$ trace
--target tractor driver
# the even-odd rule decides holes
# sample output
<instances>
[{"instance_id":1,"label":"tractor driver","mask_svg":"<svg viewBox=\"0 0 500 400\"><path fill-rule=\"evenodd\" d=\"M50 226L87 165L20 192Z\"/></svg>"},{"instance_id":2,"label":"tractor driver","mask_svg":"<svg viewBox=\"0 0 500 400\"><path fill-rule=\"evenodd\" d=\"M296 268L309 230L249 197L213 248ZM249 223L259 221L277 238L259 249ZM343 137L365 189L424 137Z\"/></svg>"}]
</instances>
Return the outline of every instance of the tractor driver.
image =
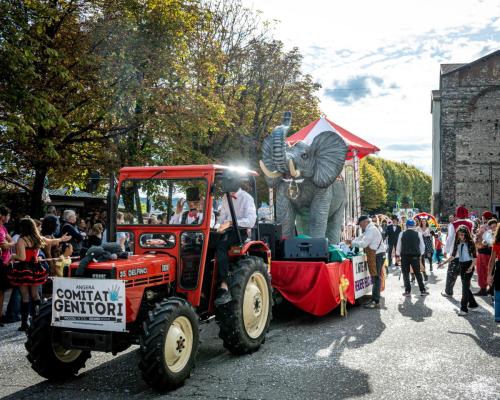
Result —
<instances>
[{"instance_id":1,"label":"tractor driver","mask_svg":"<svg viewBox=\"0 0 500 400\"><path fill-rule=\"evenodd\" d=\"M229 261L228 252L231 246L240 243L236 233L232 227L232 220L227 198L228 197L224 196L222 203L218 220L220 224L217 229L222 234L216 245L216 257L218 268L218 283L219 287L215 303L216 306L221 306L228 303L232 300L227 281L229 269ZM239 230L243 243L248 237L248 231L255 226L257 216L254 199L251 195L240 187L237 192L230 192Z\"/></svg>"}]
</instances>

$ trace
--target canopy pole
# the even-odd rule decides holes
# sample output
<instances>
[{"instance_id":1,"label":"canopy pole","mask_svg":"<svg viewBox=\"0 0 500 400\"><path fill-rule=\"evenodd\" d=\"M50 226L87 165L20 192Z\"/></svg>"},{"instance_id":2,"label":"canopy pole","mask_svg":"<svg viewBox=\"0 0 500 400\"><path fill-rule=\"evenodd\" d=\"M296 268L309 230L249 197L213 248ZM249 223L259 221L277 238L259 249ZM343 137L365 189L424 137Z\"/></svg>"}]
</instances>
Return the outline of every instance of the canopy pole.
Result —
<instances>
[{"instance_id":1,"label":"canopy pole","mask_svg":"<svg viewBox=\"0 0 500 400\"><path fill-rule=\"evenodd\" d=\"M353 154L354 176L355 196L354 219L356 222L361 214L360 191L360 174L359 163L358 150L353 148Z\"/></svg>"}]
</instances>

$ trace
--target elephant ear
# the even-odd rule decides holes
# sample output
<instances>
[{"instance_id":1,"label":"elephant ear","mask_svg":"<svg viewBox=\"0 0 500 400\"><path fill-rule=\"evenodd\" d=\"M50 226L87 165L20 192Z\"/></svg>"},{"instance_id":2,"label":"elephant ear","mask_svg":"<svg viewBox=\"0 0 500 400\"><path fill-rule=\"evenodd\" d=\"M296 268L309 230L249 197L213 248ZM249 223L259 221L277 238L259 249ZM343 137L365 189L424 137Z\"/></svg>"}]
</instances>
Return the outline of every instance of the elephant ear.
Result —
<instances>
[{"instance_id":1,"label":"elephant ear","mask_svg":"<svg viewBox=\"0 0 500 400\"><path fill-rule=\"evenodd\" d=\"M337 132L331 131L324 131L315 137L311 145L311 149L314 155L315 165L315 171L313 177L313 181L316 186L323 188L330 186L334 182L341 172L344 166L346 157L348 151L348 147L344 140Z\"/></svg>"}]
</instances>

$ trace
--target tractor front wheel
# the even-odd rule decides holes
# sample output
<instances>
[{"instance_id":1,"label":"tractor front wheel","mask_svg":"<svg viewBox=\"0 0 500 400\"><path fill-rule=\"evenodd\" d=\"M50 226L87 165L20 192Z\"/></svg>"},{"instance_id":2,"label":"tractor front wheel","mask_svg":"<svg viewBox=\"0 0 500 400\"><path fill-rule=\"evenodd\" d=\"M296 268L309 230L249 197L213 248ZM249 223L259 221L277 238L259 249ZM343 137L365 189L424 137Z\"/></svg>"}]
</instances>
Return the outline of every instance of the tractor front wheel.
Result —
<instances>
[{"instance_id":1,"label":"tractor front wheel","mask_svg":"<svg viewBox=\"0 0 500 400\"><path fill-rule=\"evenodd\" d=\"M49 301L40 307L37 313L32 319L32 323L27 333L27 341L25 345L28 352L27 358L30 362L32 367L38 374L47 379L52 380L62 380L71 378L77 374L79 370L85 367L85 363L91 356L90 352L76 349L67 349L60 343L59 336L60 331L56 328L51 327L52 302Z\"/></svg>"},{"instance_id":2,"label":"tractor front wheel","mask_svg":"<svg viewBox=\"0 0 500 400\"><path fill-rule=\"evenodd\" d=\"M142 372L143 379L151 386L159 391L171 390L181 386L190 375L198 349L199 335L198 317L189 303L181 298L171 298L157 304L154 310L150 312L148 320L144 322L142 335L140 339L140 360L139 367Z\"/></svg>"},{"instance_id":3,"label":"tractor front wheel","mask_svg":"<svg viewBox=\"0 0 500 400\"><path fill-rule=\"evenodd\" d=\"M265 340L265 336L269 328L271 317L271 286L266 264L260 257L249 256L241 259L233 266L232 276L229 280L230 291L232 299L230 303L217 308L217 320L220 327L219 336L223 341L224 347L235 354L247 354L256 351Z\"/></svg>"}]
</instances>

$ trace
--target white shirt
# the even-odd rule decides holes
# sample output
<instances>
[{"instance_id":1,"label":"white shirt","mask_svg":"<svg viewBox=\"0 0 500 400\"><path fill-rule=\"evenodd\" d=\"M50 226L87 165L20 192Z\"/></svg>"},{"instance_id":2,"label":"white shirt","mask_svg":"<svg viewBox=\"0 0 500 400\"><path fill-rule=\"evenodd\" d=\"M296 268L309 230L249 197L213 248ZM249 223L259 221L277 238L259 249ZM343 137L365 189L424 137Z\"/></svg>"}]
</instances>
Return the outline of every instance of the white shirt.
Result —
<instances>
[{"instance_id":1,"label":"white shirt","mask_svg":"<svg viewBox=\"0 0 500 400\"><path fill-rule=\"evenodd\" d=\"M494 243L494 232L490 229L486 231L485 231L483 235L483 241L488 247L492 247Z\"/></svg>"},{"instance_id":2,"label":"white shirt","mask_svg":"<svg viewBox=\"0 0 500 400\"><path fill-rule=\"evenodd\" d=\"M458 244L457 252L458 254L459 262L465 262L472 261L472 258L469 252L467 243L463 242L462 242Z\"/></svg>"},{"instance_id":3,"label":"white shirt","mask_svg":"<svg viewBox=\"0 0 500 400\"><path fill-rule=\"evenodd\" d=\"M450 254L453 250L454 243L455 239L455 231L453 223L449 223L451 224L448 224L447 236L445 245L444 250L445 253Z\"/></svg>"},{"instance_id":4,"label":"white shirt","mask_svg":"<svg viewBox=\"0 0 500 400\"><path fill-rule=\"evenodd\" d=\"M419 238L419 247L420 255L424 254L425 250L425 244L424 242L422 233L418 230L417 231ZM401 254L401 241L403 233L402 231L400 235L399 235L397 244L396 249L396 253L399 257ZM410 228L409 226L408 230L417 230L414 228Z\"/></svg>"},{"instance_id":5,"label":"white shirt","mask_svg":"<svg viewBox=\"0 0 500 400\"><path fill-rule=\"evenodd\" d=\"M232 202L234 207L235 215L237 219L238 227L245 228L253 228L256 222L257 215L253 197L248 193L240 188L235 194L236 198ZM227 199L227 196L224 196L220 210L219 223L222 224L228 221L232 221L231 215Z\"/></svg>"},{"instance_id":6,"label":"white shirt","mask_svg":"<svg viewBox=\"0 0 500 400\"><path fill-rule=\"evenodd\" d=\"M379 229L372 222L367 225L365 231L361 235L356 238L352 240L352 246L360 248L364 248L368 247L373 250L376 250L376 254L385 253L386 251L386 247L382 239L382 235Z\"/></svg>"}]
</instances>

